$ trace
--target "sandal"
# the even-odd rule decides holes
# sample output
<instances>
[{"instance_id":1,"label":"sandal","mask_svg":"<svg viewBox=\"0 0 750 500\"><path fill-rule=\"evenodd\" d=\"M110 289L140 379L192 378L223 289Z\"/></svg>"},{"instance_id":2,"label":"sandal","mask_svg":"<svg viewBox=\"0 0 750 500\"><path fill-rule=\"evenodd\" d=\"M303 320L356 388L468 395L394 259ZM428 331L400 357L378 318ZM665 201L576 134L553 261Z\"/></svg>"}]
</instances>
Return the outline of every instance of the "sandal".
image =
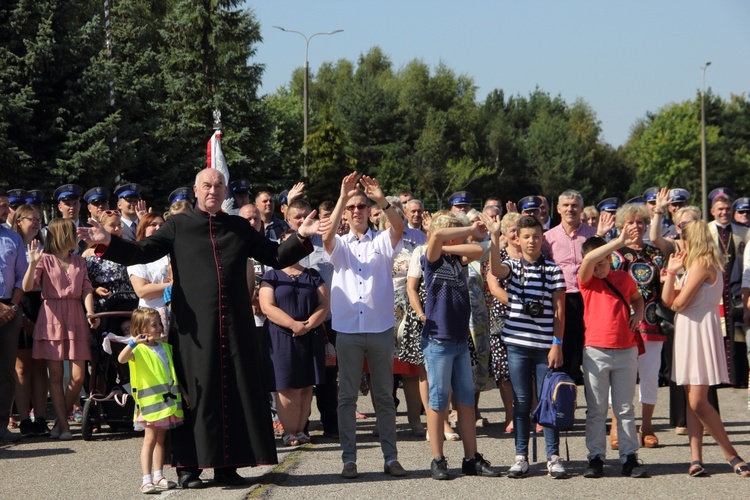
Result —
<instances>
[{"instance_id":1,"label":"sandal","mask_svg":"<svg viewBox=\"0 0 750 500\"><path fill-rule=\"evenodd\" d=\"M287 434L287 435L282 436L282 441L285 446L298 446L301 444L298 439L298 436L296 435Z\"/></svg>"},{"instance_id":2,"label":"sandal","mask_svg":"<svg viewBox=\"0 0 750 500\"><path fill-rule=\"evenodd\" d=\"M445 441L459 441L460 437L458 433L452 432L446 432L445 431L444 436Z\"/></svg>"},{"instance_id":3,"label":"sandal","mask_svg":"<svg viewBox=\"0 0 750 500\"><path fill-rule=\"evenodd\" d=\"M301 432L296 434L296 438L300 445L301 444L306 444L311 442L310 437L306 434L303 432Z\"/></svg>"},{"instance_id":4,"label":"sandal","mask_svg":"<svg viewBox=\"0 0 750 500\"><path fill-rule=\"evenodd\" d=\"M695 460L697 461L692 461L688 472L689 476L694 477L701 477L706 475L705 469L701 461Z\"/></svg>"},{"instance_id":5,"label":"sandal","mask_svg":"<svg viewBox=\"0 0 750 500\"><path fill-rule=\"evenodd\" d=\"M741 457L737 456L735 458L729 461L729 464L733 469L736 474L742 477L750 477L750 467Z\"/></svg>"},{"instance_id":6,"label":"sandal","mask_svg":"<svg viewBox=\"0 0 750 500\"><path fill-rule=\"evenodd\" d=\"M153 486L159 489L167 490L176 488L177 484L176 482L168 480L162 475L159 479L154 481Z\"/></svg>"},{"instance_id":7,"label":"sandal","mask_svg":"<svg viewBox=\"0 0 750 500\"><path fill-rule=\"evenodd\" d=\"M643 435L641 439L642 439L642 446L646 448L655 448L659 447L659 441L657 437L653 434L648 434L650 435Z\"/></svg>"},{"instance_id":8,"label":"sandal","mask_svg":"<svg viewBox=\"0 0 750 500\"><path fill-rule=\"evenodd\" d=\"M146 494L153 494L157 493L155 486L151 483L144 483L140 488L141 493Z\"/></svg>"},{"instance_id":9,"label":"sandal","mask_svg":"<svg viewBox=\"0 0 750 500\"><path fill-rule=\"evenodd\" d=\"M513 433L514 431L514 424L515 423L511 422L505 427L505 433Z\"/></svg>"}]
</instances>

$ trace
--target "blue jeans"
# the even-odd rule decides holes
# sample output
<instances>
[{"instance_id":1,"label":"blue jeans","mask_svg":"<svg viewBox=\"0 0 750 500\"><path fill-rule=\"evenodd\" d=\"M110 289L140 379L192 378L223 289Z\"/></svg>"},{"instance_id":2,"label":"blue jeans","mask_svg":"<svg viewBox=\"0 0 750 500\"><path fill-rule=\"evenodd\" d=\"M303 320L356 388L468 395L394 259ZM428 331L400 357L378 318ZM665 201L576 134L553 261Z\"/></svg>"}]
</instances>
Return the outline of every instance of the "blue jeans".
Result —
<instances>
[{"instance_id":1,"label":"blue jeans","mask_svg":"<svg viewBox=\"0 0 750 500\"><path fill-rule=\"evenodd\" d=\"M449 401L451 388L453 389L454 400L459 404L474 406L475 397L470 355L467 341L446 340L421 337L420 346L424 355L429 391L429 407L435 411L442 411L446 409Z\"/></svg>"},{"instance_id":2,"label":"blue jeans","mask_svg":"<svg viewBox=\"0 0 750 500\"><path fill-rule=\"evenodd\" d=\"M543 382L548 370L548 350L528 348L511 345L507 345L508 362L511 382L514 393L514 426L516 434L515 440L516 446L516 455L522 455L528 458L528 447L531 423L530 418L533 395L532 380L535 376L537 394L541 394ZM552 455L559 455L559 431L545 427L543 431L546 445L546 452L548 460Z\"/></svg>"}]
</instances>

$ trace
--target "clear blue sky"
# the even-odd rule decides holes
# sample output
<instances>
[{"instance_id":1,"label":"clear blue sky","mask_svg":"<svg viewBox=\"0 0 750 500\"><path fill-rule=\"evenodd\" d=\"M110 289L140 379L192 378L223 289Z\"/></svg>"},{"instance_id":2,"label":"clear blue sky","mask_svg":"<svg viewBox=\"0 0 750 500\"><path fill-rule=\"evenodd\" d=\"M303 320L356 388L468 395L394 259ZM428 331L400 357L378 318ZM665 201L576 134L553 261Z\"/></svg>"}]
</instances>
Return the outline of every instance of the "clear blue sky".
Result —
<instances>
[{"instance_id":1,"label":"clear blue sky","mask_svg":"<svg viewBox=\"0 0 750 500\"><path fill-rule=\"evenodd\" d=\"M706 72L706 86L723 98L750 91L750 0L481 0L251 0L245 3L256 13L263 37L255 61L265 65L261 94L271 93L289 81L294 68L304 66L305 43L301 36L273 29L273 24L308 34L343 29L344 33L315 37L310 43L309 63L312 73L324 62L346 59L356 62L359 55L378 45L397 69L418 58L433 68L441 61L457 73L471 76L478 88L477 99L482 102L489 91L499 88L510 94L526 95L537 86L553 95L560 94L568 103L580 97L591 105L601 123L604 141L616 146L624 144L635 121L668 103L691 99L701 87L701 67L707 61L713 62Z\"/></svg>"}]
</instances>

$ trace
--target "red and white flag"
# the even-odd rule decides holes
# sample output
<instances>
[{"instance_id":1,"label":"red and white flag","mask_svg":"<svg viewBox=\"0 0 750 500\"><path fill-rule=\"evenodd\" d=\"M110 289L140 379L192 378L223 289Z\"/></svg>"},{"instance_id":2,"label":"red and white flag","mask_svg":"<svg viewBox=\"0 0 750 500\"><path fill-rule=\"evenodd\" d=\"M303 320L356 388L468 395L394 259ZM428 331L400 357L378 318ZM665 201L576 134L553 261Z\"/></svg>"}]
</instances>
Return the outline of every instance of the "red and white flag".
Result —
<instances>
[{"instance_id":1,"label":"red and white flag","mask_svg":"<svg viewBox=\"0 0 750 500\"><path fill-rule=\"evenodd\" d=\"M230 178L228 169L221 145L222 134L220 129L215 131L207 144L207 168L213 168L219 171L224 176L225 184L229 189L229 184ZM226 198L222 204L222 209L228 213L232 213L234 206L233 199L228 193Z\"/></svg>"}]
</instances>

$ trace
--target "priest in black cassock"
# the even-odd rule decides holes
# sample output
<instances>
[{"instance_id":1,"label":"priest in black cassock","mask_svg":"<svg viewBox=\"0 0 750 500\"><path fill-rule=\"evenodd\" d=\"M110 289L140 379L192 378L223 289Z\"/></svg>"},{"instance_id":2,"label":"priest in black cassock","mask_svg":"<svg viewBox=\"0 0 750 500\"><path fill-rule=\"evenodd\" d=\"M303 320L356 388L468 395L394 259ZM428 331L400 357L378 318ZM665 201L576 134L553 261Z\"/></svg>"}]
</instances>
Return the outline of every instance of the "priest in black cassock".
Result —
<instances>
[{"instance_id":1,"label":"priest in black cassock","mask_svg":"<svg viewBox=\"0 0 750 500\"><path fill-rule=\"evenodd\" d=\"M223 174L213 169L205 169L197 175L194 189L198 207L187 213L171 216L155 234L136 243L128 242L106 232L93 220L91 228L79 228L79 237L98 245L96 251L103 258L127 265L149 263L169 253L173 272L172 306L174 323L170 328L170 342L174 347L174 359L178 378L186 392L189 404L184 425L172 430L172 463L177 467L180 485L185 488L201 488L200 469L213 467L216 484L243 485L245 480L235 472L238 467L275 464L277 460L268 395L261 370L260 338L255 329L246 277L246 268L249 257L275 268L281 268L296 262L312 251L308 236L322 233L330 222L315 220L313 211L298 229L297 237L288 239L281 245L270 241L251 227L245 219L222 212L221 207L227 192Z\"/></svg>"}]
</instances>

